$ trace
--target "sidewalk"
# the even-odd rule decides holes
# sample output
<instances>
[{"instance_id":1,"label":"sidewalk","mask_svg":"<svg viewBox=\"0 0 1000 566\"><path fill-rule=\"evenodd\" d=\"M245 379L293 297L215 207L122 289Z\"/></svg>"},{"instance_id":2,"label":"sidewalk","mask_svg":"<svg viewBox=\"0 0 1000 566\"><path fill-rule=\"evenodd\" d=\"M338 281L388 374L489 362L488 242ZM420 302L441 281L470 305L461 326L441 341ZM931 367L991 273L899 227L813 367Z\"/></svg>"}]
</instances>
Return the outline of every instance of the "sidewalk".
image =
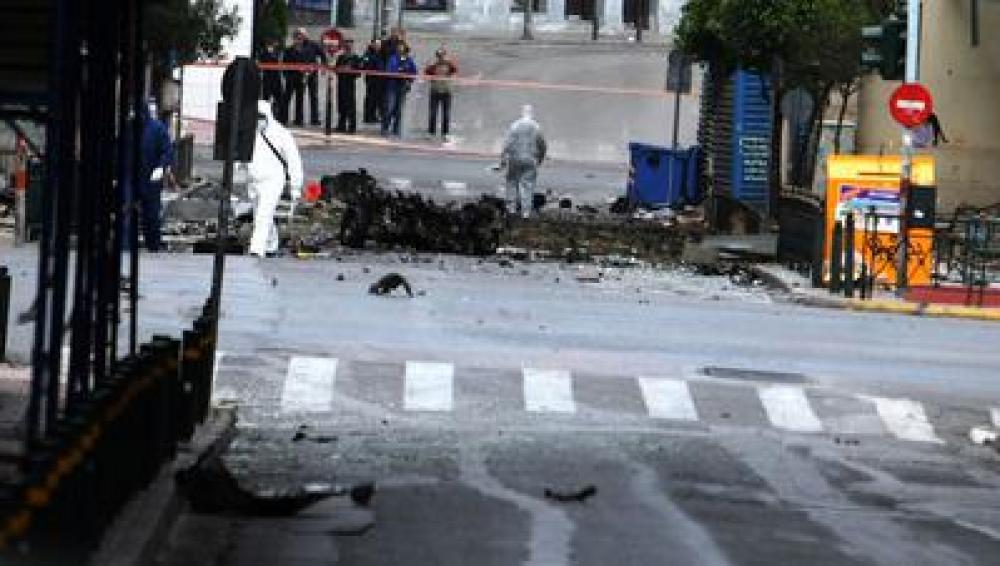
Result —
<instances>
[{"instance_id":1,"label":"sidewalk","mask_svg":"<svg viewBox=\"0 0 1000 566\"><path fill-rule=\"evenodd\" d=\"M792 302L808 306L870 312L900 314L918 316L975 320L1000 322L1000 308L985 308L957 305L946 305L907 301L896 297L888 293L878 293L871 299L847 298L822 288L813 288L808 278L783 266L772 264L758 264L753 266L754 272L770 286L788 294Z\"/></svg>"}]
</instances>

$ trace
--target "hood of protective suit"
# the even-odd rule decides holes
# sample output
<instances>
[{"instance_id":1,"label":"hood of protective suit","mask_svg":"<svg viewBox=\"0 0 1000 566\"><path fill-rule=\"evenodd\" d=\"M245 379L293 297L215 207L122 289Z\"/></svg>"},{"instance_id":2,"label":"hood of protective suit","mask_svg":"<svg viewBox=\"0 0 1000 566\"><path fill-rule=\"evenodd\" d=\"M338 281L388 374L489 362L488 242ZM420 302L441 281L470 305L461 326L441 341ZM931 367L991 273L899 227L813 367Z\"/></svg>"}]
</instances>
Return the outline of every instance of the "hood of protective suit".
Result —
<instances>
[{"instance_id":1,"label":"hood of protective suit","mask_svg":"<svg viewBox=\"0 0 1000 566\"><path fill-rule=\"evenodd\" d=\"M267 123L269 125L275 121L272 110L271 103L266 100L258 100L257 103L258 114L263 114L266 118Z\"/></svg>"},{"instance_id":2,"label":"hood of protective suit","mask_svg":"<svg viewBox=\"0 0 1000 566\"><path fill-rule=\"evenodd\" d=\"M303 169L299 151L292 135L282 124L275 119L269 101L258 101L258 114L264 115L264 124L258 124L255 140L253 157L248 167L248 173L251 192L275 192L280 195L287 177L294 197L300 196L303 182Z\"/></svg>"},{"instance_id":3,"label":"hood of protective suit","mask_svg":"<svg viewBox=\"0 0 1000 566\"><path fill-rule=\"evenodd\" d=\"M505 141L502 158L506 161L513 161L525 163L539 163L545 158L546 146L539 124L533 119L531 105L525 105L522 109L522 116L511 124Z\"/></svg>"}]
</instances>

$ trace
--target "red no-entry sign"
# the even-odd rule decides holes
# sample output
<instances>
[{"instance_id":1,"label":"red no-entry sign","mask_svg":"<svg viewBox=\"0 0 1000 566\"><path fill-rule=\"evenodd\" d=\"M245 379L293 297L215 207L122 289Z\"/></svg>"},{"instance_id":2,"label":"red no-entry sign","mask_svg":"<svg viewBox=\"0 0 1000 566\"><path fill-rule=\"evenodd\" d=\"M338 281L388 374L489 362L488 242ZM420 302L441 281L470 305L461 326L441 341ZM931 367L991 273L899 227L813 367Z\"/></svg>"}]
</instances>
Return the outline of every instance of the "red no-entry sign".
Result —
<instances>
[{"instance_id":1,"label":"red no-entry sign","mask_svg":"<svg viewBox=\"0 0 1000 566\"><path fill-rule=\"evenodd\" d=\"M929 117L933 111L933 101L930 93L925 87L918 83L906 83L897 88L890 97L889 108L892 118L904 127L913 128L923 124Z\"/></svg>"}]
</instances>

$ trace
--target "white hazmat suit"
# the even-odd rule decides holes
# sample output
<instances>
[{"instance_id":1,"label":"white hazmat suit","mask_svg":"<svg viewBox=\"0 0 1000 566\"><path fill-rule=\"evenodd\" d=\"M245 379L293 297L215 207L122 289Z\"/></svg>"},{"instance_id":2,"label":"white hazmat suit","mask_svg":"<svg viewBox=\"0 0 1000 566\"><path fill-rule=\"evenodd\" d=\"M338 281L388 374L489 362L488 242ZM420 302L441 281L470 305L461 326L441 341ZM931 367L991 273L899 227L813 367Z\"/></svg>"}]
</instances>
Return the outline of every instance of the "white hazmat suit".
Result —
<instances>
[{"instance_id":1,"label":"white hazmat suit","mask_svg":"<svg viewBox=\"0 0 1000 566\"><path fill-rule=\"evenodd\" d=\"M547 147L539 125L532 117L532 107L526 104L522 109L522 116L512 124L507 135L501 157L501 165L507 168L506 185L508 206L513 212L517 212L526 218L530 216L537 177L537 168L545 159Z\"/></svg>"},{"instance_id":2,"label":"white hazmat suit","mask_svg":"<svg viewBox=\"0 0 1000 566\"><path fill-rule=\"evenodd\" d=\"M300 154L293 137L273 116L270 103L266 101L258 101L258 122L252 161L248 164L248 193L254 204L254 226L249 248L250 254L262 257L278 250L279 238L274 219L275 212L287 180L293 202L301 197L303 182L303 169Z\"/></svg>"}]
</instances>

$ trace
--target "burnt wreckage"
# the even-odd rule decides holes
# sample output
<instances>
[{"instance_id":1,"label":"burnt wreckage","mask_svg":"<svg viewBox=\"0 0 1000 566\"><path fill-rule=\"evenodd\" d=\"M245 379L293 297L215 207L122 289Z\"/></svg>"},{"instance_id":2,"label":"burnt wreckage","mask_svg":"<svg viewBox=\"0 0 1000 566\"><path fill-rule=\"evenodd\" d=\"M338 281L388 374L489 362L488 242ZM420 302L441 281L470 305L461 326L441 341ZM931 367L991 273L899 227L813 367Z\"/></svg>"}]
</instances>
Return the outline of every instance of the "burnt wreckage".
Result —
<instances>
[{"instance_id":1,"label":"burnt wreckage","mask_svg":"<svg viewBox=\"0 0 1000 566\"><path fill-rule=\"evenodd\" d=\"M505 201L496 197L482 196L478 201L462 204L453 202L439 204L418 194L386 191L378 187L374 178L363 169L326 177L321 182L323 200L337 199L346 205L341 222L339 238L341 244L351 248L363 248L369 240L378 246L390 248L397 247L427 252L485 255L494 254L499 245L508 220Z\"/></svg>"}]
</instances>

